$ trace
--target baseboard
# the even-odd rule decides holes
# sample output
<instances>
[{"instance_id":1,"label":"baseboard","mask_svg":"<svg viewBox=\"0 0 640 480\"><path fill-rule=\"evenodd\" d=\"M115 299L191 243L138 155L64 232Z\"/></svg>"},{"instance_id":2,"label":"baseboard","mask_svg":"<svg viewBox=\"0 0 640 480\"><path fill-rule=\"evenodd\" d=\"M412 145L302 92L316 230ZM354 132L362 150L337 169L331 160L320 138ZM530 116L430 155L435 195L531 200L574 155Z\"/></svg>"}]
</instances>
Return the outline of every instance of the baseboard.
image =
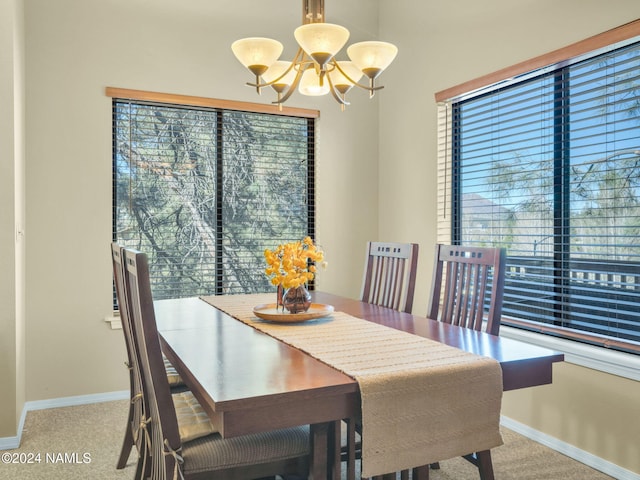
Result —
<instances>
[{"instance_id":1,"label":"baseboard","mask_svg":"<svg viewBox=\"0 0 640 480\"><path fill-rule=\"evenodd\" d=\"M19 436L15 436L13 437L1 437L0 440L0 450L10 450L18 448L20 444L20 440Z\"/></svg>"},{"instance_id":2,"label":"baseboard","mask_svg":"<svg viewBox=\"0 0 640 480\"><path fill-rule=\"evenodd\" d=\"M44 409L83 405L112 401L129 399L131 393L127 390L119 391L85 395L65 397L43 400L26 402L23 408L18 427L17 435L12 437L0 437L0 450L8 450L18 448L20 445L24 424L27 412Z\"/></svg>"},{"instance_id":3,"label":"baseboard","mask_svg":"<svg viewBox=\"0 0 640 480\"><path fill-rule=\"evenodd\" d=\"M551 436L504 416L501 416L501 425L532 440L544 445L554 450L619 480L640 480L640 474L635 473L578 448Z\"/></svg>"},{"instance_id":4,"label":"baseboard","mask_svg":"<svg viewBox=\"0 0 640 480\"><path fill-rule=\"evenodd\" d=\"M130 395L128 390L119 391L85 395L65 397L50 399L26 402L24 408L28 411L62 407L84 405L111 401L128 399Z\"/></svg>"}]
</instances>

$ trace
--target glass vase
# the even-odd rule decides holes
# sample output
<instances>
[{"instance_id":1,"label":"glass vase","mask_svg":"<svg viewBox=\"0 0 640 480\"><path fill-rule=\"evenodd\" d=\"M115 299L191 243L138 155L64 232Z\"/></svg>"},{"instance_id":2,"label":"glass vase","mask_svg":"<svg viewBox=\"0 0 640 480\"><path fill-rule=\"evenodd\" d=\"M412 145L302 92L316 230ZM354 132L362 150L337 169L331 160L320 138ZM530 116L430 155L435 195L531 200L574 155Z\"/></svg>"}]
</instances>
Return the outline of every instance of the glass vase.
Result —
<instances>
[{"instance_id":1,"label":"glass vase","mask_svg":"<svg viewBox=\"0 0 640 480\"><path fill-rule=\"evenodd\" d=\"M288 311L293 314L305 312L310 308L311 302L311 295L304 285L299 287L291 288L284 293L282 300L283 307Z\"/></svg>"}]
</instances>

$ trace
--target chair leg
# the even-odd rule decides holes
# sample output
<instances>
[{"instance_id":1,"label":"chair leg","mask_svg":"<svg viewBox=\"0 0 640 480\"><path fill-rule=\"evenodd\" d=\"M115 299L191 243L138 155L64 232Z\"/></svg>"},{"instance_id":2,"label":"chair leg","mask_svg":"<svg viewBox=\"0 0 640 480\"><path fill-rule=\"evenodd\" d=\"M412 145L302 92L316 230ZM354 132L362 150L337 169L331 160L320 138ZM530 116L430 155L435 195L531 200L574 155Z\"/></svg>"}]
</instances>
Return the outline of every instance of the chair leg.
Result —
<instances>
[{"instance_id":1,"label":"chair leg","mask_svg":"<svg viewBox=\"0 0 640 480\"><path fill-rule=\"evenodd\" d=\"M420 466L422 467L412 468L412 480L429 480L429 466ZM396 473L392 473L373 477L367 480L396 480ZM402 470L400 473L401 480L409 480L409 470Z\"/></svg>"},{"instance_id":2,"label":"chair leg","mask_svg":"<svg viewBox=\"0 0 640 480\"><path fill-rule=\"evenodd\" d=\"M331 478L336 479L341 479L341 464L342 460L341 449L341 437L342 421L333 421L329 431L329 444L328 448L331 453L330 458L330 464L332 465ZM353 480L355 480L355 462L354 460L353 473Z\"/></svg>"},{"instance_id":3,"label":"chair leg","mask_svg":"<svg viewBox=\"0 0 640 480\"><path fill-rule=\"evenodd\" d=\"M145 474L145 470L148 466L147 462L146 462L144 457L140 454L136 467L136 471L134 476L134 480L142 480L148 477Z\"/></svg>"},{"instance_id":4,"label":"chair leg","mask_svg":"<svg viewBox=\"0 0 640 480\"><path fill-rule=\"evenodd\" d=\"M490 450L484 450L486 451L477 452L478 470L479 468L480 478L482 480L494 480L494 475Z\"/></svg>"},{"instance_id":5,"label":"chair leg","mask_svg":"<svg viewBox=\"0 0 640 480\"><path fill-rule=\"evenodd\" d=\"M425 466L418 467L413 469L413 477L412 475L413 480L429 480L429 465L425 465Z\"/></svg>"},{"instance_id":6,"label":"chair leg","mask_svg":"<svg viewBox=\"0 0 640 480\"><path fill-rule=\"evenodd\" d=\"M345 419L347 437L346 466L347 480L355 480L355 462L356 458L355 421L354 419Z\"/></svg>"},{"instance_id":7,"label":"chair leg","mask_svg":"<svg viewBox=\"0 0 640 480\"><path fill-rule=\"evenodd\" d=\"M134 444L133 435L131 429L131 419L128 419L125 433L123 441L119 458L117 464L116 469L123 469L126 465L132 449Z\"/></svg>"}]
</instances>

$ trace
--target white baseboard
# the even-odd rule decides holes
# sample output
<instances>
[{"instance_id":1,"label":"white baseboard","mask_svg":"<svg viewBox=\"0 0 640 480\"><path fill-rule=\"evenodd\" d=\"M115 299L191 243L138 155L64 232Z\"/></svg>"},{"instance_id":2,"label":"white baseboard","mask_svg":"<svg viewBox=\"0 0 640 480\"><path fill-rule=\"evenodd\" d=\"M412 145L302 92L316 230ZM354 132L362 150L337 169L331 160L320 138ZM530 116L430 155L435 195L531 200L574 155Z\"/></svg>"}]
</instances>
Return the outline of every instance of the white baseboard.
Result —
<instances>
[{"instance_id":1,"label":"white baseboard","mask_svg":"<svg viewBox=\"0 0 640 480\"><path fill-rule=\"evenodd\" d=\"M83 405L111 401L127 399L131 396L128 390L124 390L122 391L108 392L104 393L75 396L33 401L26 402L24 408L28 411L71 406Z\"/></svg>"},{"instance_id":2,"label":"white baseboard","mask_svg":"<svg viewBox=\"0 0 640 480\"><path fill-rule=\"evenodd\" d=\"M640 480L640 474L635 473L578 448L574 446L542 432L536 430L527 425L523 424L504 416L501 416L501 425L532 440L544 445L554 450L619 480Z\"/></svg>"},{"instance_id":3,"label":"white baseboard","mask_svg":"<svg viewBox=\"0 0 640 480\"><path fill-rule=\"evenodd\" d=\"M17 435L13 437L4 437L0 438L0 450L10 450L18 448L20 444L20 439Z\"/></svg>"},{"instance_id":4,"label":"white baseboard","mask_svg":"<svg viewBox=\"0 0 640 480\"><path fill-rule=\"evenodd\" d=\"M18 448L20 445L26 415L28 411L83 405L111 401L129 399L130 395L128 390L109 392L104 393L65 397L43 400L26 402L23 408L18 427L17 435L13 437L0 437L0 450L8 450Z\"/></svg>"}]
</instances>

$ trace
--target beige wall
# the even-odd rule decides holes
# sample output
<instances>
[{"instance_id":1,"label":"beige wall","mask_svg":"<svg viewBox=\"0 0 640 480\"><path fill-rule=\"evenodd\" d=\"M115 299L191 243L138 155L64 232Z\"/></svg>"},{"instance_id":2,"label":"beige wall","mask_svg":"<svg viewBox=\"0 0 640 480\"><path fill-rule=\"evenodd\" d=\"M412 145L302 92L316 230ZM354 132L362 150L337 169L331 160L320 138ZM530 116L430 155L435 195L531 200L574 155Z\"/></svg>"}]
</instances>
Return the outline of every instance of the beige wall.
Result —
<instances>
[{"instance_id":1,"label":"beige wall","mask_svg":"<svg viewBox=\"0 0 640 480\"><path fill-rule=\"evenodd\" d=\"M24 305L24 252L22 238L15 234L24 223L24 112L22 8L22 0L9 0L0 3L0 333L0 376L3 380L3 386L0 390L0 437L12 437L16 435L18 423L25 400Z\"/></svg>"},{"instance_id":2,"label":"beige wall","mask_svg":"<svg viewBox=\"0 0 640 480\"><path fill-rule=\"evenodd\" d=\"M8 34L22 28L9 20L23 0L0 1L0 152L2 156L0 242L3 262L16 258L9 270L0 270L1 305L17 305L1 311L2 345L1 377L15 379L16 389L0 393L0 405L20 409L25 399L30 401L127 389L122 332L109 330L102 320L110 311L111 281L108 246L111 236L111 133L110 99L104 96L104 87L111 86L247 101L259 100L243 83L250 78L228 50L232 40L253 34L280 38L289 57L294 53L292 30L300 23L299 2L240 0L25 0L26 82L15 65L16 40ZM353 105L342 114L331 98L311 99L296 96L289 104L322 110L318 126L318 236L327 253L329 267L318 280L322 289L357 297L366 239L417 241L422 246L415 312L425 313L435 231L435 92L567 44L640 17L638 0L557 0L425 2L418 0L381 0L379 15L371 0L327 1L328 19L351 29L353 41L376 38L395 42L401 50L396 62L380 79L387 87L370 102L362 92L352 92ZM629 430L638 412L631 399L638 398L638 383L567 364L557 367L554 385L505 394L504 414L639 474L640 468L629 447L638 443ZM20 294L22 246L14 243L14 228L26 199L26 315L21 314ZM20 185L21 136L26 136L26 195ZM0 436L15 434L15 416L0 417ZM20 134L22 89L26 97L26 133ZM26 376L21 351L21 331L26 327ZM17 104L17 112L7 112L4 103ZM19 160L9 166L6 158Z\"/></svg>"},{"instance_id":3,"label":"beige wall","mask_svg":"<svg viewBox=\"0 0 640 480\"><path fill-rule=\"evenodd\" d=\"M278 0L258 2L251 0L153 0L26 0L27 110L27 289L28 293L27 318L27 399L36 400L122 390L128 387L122 362L125 354L121 331L110 331L102 320L111 310L111 275L109 249L111 234L111 101L103 92L109 86L237 100L268 102L273 95L265 91L263 99L244 83L252 79L230 52L230 43L243 36L271 36L285 42L285 54L292 57L295 53L293 31L301 22L300 3L285 6ZM353 106L343 113L330 97L315 102L298 96L289 102L293 106L320 108L322 114L318 123L318 237L326 251L330 267L319 277L323 288L357 296L363 258L352 253L363 251L365 240L377 235L377 99L371 102L363 92L353 92ZM327 18L351 28L353 41L363 40L378 29L377 9L360 8L369 0L359 0L329 7Z\"/></svg>"},{"instance_id":4,"label":"beige wall","mask_svg":"<svg viewBox=\"0 0 640 480\"><path fill-rule=\"evenodd\" d=\"M433 93L534 57L640 18L640 3L636 0L533 0L523 1L501 0L461 0L454 2L425 2L417 0L380 1L381 35L398 43L400 52L394 66L382 75L389 87L380 101L379 238L419 242L422 247L414 312L425 314L432 261L432 247L435 242L436 209L435 157L436 111ZM503 414L515 420L639 474L640 383L565 363L555 369L554 385L504 394Z\"/></svg>"},{"instance_id":5,"label":"beige wall","mask_svg":"<svg viewBox=\"0 0 640 480\"><path fill-rule=\"evenodd\" d=\"M633 472L640 474L640 436L640 382L631 380L589 369L566 362L555 366L553 384L529 389L507 392L504 397L502 414L519 422Z\"/></svg>"}]
</instances>

